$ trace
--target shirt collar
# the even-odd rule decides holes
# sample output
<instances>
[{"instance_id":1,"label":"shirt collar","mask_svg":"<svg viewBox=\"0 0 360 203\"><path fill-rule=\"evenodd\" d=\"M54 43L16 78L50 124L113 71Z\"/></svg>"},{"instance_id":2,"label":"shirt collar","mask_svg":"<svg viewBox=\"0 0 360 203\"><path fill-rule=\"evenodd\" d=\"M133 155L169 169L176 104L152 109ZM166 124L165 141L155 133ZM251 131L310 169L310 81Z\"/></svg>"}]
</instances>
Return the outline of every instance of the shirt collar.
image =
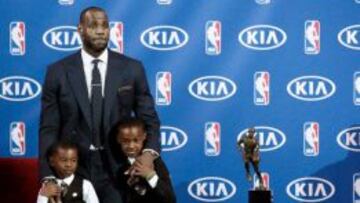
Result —
<instances>
[{"instance_id":1,"label":"shirt collar","mask_svg":"<svg viewBox=\"0 0 360 203\"><path fill-rule=\"evenodd\" d=\"M131 165L135 162L136 159L131 157L128 157L128 160Z\"/></svg>"},{"instance_id":2,"label":"shirt collar","mask_svg":"<svg viewBox=\"0 0 360 203\"><path fill-rule=\"evenodd\" d=\"M81 49L81 56L84 63L85 64L92 64L92 62L94 59L98 59L102 61L100 62L107 64L108 58L108 50L106 49L99 55L100 56L96 58L91 55L88 53L83 49Z\"/></svg>"},{"instance_id":3,"label":"shirt collar","mask_svg":"<svg viewBox=\"0 0 360 203\"><path fill-rule=\"evenodd\" d=\"M58 179L58 181L61 185L62 182L64 182L68 185L70 185L74 179L74 174L70 175L70 176L63 179Z\"/></svg>"}]
</instances>

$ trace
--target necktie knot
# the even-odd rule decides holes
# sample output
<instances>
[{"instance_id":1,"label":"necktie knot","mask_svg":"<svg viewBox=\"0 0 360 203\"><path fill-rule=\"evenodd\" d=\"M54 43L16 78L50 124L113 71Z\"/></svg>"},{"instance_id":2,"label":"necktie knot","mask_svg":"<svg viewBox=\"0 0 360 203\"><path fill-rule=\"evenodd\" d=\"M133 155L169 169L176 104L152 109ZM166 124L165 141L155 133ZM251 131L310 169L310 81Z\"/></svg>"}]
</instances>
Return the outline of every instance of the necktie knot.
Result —
<instances>
[{"instance_id":1,"label":"necktie knot","mask_svg":"<svg viewBox=\"0 0 360 203\"><path fill-rule=\"evenodd\" d=\"M101 63L101 60L99 59L95 59L91 61L93 62L91 63L95 66L93 67L97 67L100 61Z\"/></svg>"},{"instance_id":2,"label":"necktie knot","mask_svg":"<svg viewBox=\"0 0 360 203\"><path fill-rule=\"evenodd\" d=\"M70 185L66 184L63 180L60 185L61 187L61 193L63 197L67 194L69 186Z\"/></svg>"}]
</instances>

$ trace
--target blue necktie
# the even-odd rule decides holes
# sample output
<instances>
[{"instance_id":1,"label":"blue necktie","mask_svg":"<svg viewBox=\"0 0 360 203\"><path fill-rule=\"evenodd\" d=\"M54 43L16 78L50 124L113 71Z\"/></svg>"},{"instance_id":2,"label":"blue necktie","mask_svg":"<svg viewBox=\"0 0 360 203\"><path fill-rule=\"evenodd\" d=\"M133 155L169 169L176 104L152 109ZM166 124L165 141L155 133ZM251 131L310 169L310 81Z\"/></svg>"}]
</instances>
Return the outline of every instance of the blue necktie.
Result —
<instances>
[{"instance_id":1,"label":"blue necktie","mask_svg":"<svg viewBox=\"0 0 360 203\"><path fill-rule=\"evenodd\" d=\"M91 106L92 128L92 144L96 147L100 147L101 145L101 137L100 139L102 126L103 102L102 91L101 77L100 72L98 68L98 63L102 60L96 59L95 58L92 62L94 65L92 72L91 91Z\"/></svg>"}]
</instances>

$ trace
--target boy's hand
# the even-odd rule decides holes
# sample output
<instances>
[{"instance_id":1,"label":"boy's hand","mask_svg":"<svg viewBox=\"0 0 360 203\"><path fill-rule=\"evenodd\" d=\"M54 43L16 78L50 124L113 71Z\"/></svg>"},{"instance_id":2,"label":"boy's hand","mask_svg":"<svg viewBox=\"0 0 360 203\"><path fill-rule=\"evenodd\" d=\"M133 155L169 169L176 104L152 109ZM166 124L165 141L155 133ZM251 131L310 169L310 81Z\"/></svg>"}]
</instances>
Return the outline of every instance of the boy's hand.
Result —
<instances>
[{"instance_id":1,"label":"boy's hand","mask_svg":"<svg viewBox=\"0 0 360 203\"><path fill-rule=\"evenodd\" d=\"M43 183L41 188L40 191L40 195L48 197L48 198L56 196L60 196L61 192L61 188L57 184L50 182L46 183Z\"/></svg>"},{"instance_id":2,"label":"boy's hand","mask_svg":"<svg viewBox=\"0 0 360 203\"><path fill-rule=\"evenodd\" d=\"M153 163L151 161L150 164L145 164L141 161L135 161L133 165L135 173L134 171L134 175L136 176L139 176L145 179L152 178L148 176L151 176L153 174L155 174L154 167Z\"/></svg>"}]
</instances>

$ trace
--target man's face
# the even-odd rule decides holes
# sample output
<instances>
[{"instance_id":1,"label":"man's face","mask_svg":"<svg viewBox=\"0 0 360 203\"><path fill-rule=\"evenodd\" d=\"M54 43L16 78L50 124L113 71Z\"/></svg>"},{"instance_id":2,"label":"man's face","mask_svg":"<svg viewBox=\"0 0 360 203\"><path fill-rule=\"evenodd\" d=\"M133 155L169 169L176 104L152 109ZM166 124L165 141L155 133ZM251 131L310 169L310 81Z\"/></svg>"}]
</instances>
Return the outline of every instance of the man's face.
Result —
<instances>
[{"instance_id":1,"label":"man's face","mask_svg":"<svg viewBox=\"0 0 360 203\"><path fill-rule=\"evenodd\" d=\"M105 13L100 11L94 10L89 10L89 11L85 13L84 20L80 23L78 27L78 31L80 34L83 44L84 49L89 52L92 53L101 53L107 46L109 38L109 25L107 17Z\"/></svg>"},{"instance_id":2,"label":"man's face","mask_svg":"<svg viewBox=\"0 0 360 203\"><path fill-rule=\"evenodd\" d=\"M117 136L117 141L120 145L122 150L126 156L133 158L137 157L140 154L143 147L143 141L144 143L146 137L145 133L141 128L137 127L127 127L120 129L120 130Z\"/></svg>"},{"instance_id":3,"label":"man's face","mask_svg":"<svg viewBox=\"0 0 360 203\"><path fill-rule=\"evenodd\" d=\"M52 166L59 178L64 178L68 177L74 173L76 172L78 161L78 153L76 149L70 149L58 148L58 149L52 157L50 157L50 165Z\"/></svg>"}]
</instances>

